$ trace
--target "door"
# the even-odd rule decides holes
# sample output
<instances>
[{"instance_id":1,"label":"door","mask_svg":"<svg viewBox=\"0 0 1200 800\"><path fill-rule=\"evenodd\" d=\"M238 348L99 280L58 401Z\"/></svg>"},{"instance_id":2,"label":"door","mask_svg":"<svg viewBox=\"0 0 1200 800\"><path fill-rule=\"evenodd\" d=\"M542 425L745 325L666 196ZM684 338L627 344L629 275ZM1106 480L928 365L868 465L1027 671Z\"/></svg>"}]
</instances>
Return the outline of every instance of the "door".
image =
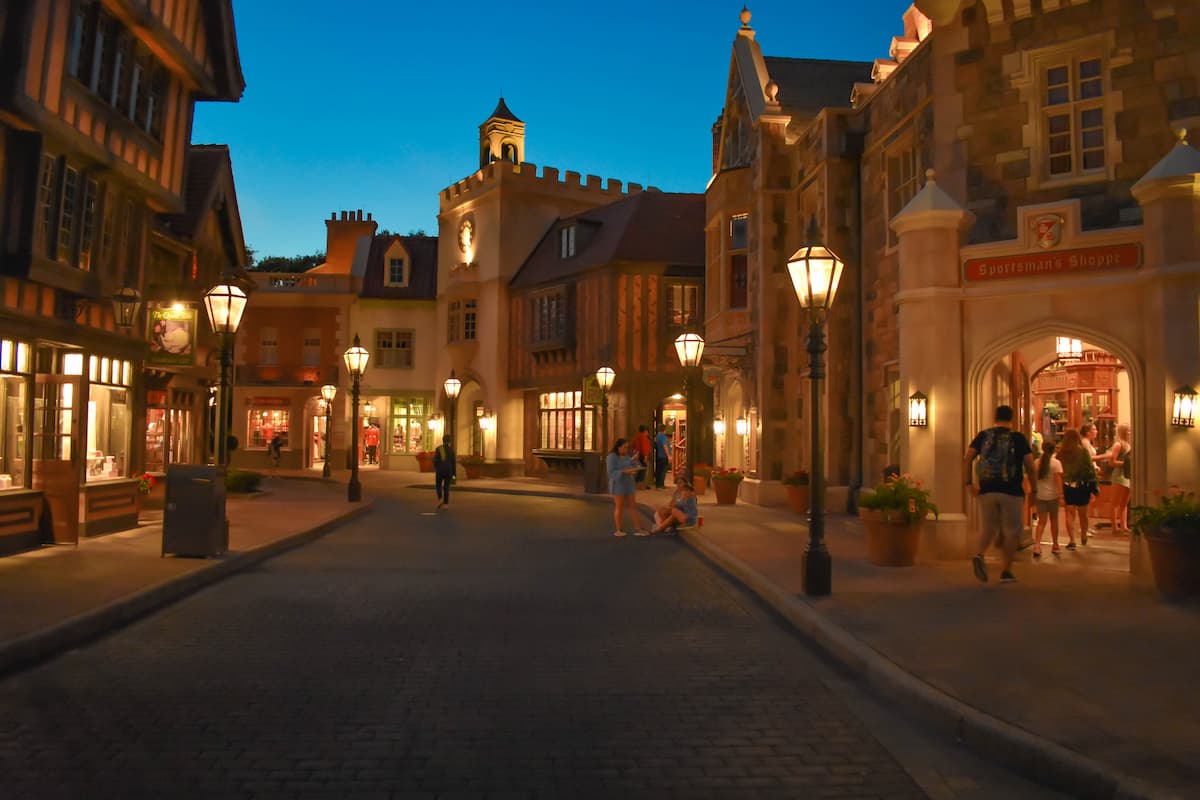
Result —
<instances>
[{"instance_id":1,"label":"door","mask_svg":"<svg viewBox=\"0 0 1200 800\"><path fill-rule=\"evenodd\" d=\"M79 535L79 516L81 465L83 455L80 451L83 420L81 414L81 378L77 376L37 375L35 389L33 429L33 488L43 492L48 512L45 524L49 526L53 542L57 544L77 544Z\"/></svg>"}]
</instances>

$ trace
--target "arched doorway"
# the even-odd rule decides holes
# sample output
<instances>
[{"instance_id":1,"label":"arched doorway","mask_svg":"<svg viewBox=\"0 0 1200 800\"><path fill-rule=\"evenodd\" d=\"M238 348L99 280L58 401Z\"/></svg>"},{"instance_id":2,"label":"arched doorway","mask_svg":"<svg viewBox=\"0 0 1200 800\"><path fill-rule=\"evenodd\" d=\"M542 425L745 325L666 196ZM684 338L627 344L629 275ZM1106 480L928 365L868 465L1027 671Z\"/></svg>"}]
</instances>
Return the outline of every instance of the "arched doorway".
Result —
<instances>
[{"instance_id":1,"label":"arched doorway","mask_svg":"<svg viewBox=\"0 0 1200 800\"><path fill-rule=\"evenodd\" d=\"M479 424L479 420L487 410L485 392L479 382L472 378L464 377L457 402L454 426L454 445L459 455L474 454L488 457L484 450L484 433Z\"/></svg>"},{"instance_id":2,"label":"arched doorway","mask_svg":"<svg viewBox=\"0 0 1200 800\"><path fill-rule=\"evenodd\" d=\"M323 399L318 396L313 396L306 401L304 409L305 433L304 438L303 461L305 468L320 470L324 467L324 450L327 433L325 408Z\"/></svg>"}]
</instances>

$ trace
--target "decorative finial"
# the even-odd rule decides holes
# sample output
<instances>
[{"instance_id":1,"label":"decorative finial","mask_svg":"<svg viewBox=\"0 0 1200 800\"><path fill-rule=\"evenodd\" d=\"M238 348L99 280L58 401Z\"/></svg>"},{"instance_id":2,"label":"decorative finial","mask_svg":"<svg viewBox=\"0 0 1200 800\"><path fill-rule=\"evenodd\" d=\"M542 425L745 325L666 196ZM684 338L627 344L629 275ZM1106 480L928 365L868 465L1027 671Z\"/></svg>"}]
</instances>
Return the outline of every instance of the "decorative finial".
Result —
<instances>
[{"instance_id":1,"label":"decorative finial","mask_svg":"<svg viewBox=\"0 0 1200 800\"><path fill-rule=\"evenodd\" d=\"M1177 132L1177 135L1179 140L1179 144L1184 146L1188 146L1188 142L1187 138L1188 130L1184 127L1180 127Z\"/></svg>"},{"instance_id":2,"label":"decorative finial","mask_svg":"<svg viewBox=\"0 0 1200 800\"><path fill-rule=\"evenodd\" d=\"M777 101L779 90L779 85L775 80L770 79L764 88L764 92L767 102L773 105L777 103Z\"/></svg>"},{"instance_id":3,"label":"decorative finial","mask_svg":"<svg viewBox=\"0 0 1200 800\"><path fill-rule=\"evenodd\" d=\"M749 11L748 7L744 6L739 16L741 22L743 27L748 27L752 16L750 11Z\"/></svg>"},{"instance_id":4,"label":"decorative finial","mask_svg":"<svg viewBox=\"0 0 1200 800\"><path fill-rule=\"evenodd\" d=\"M934 184L936 175L935 171L932 167L926 170L925 174L928 184Z\"/></svg>"}]
</instances>

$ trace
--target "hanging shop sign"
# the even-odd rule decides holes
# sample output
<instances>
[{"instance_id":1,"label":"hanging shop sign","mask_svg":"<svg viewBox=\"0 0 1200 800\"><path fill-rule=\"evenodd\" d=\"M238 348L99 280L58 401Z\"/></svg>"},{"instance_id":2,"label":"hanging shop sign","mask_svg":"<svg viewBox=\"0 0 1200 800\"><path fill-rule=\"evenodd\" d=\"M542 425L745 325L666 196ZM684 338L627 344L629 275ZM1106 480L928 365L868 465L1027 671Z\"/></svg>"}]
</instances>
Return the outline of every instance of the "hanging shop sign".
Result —
<instances>
[{"instance_id":1,"label":"hanging shop sign","mask_svg":"<svg viewBox=\"0 0 1200 800\"><path fill-rule=\"evenodd\" d=\"M583 377L582 386L583 405L601 405L603 396L599 382L595 375L594 374Z\"/></svg>"},{"instance_id":2,"label":"hanging shop sign","mask_svg":"<svg viewBox=\"0 0 1200 800\"><path fill-rule=\"evenodd\" d=\"M1024 278L1075 273L1087 273L1119 269L1136 269L1142 265L1141 245L1136 244L1119 245L1060 251L1051 253L1045 252L971 259L964 262L964 278L969 281L983 281L1016 278Z\"/></svg>"},{"instance_id":3,"label":"hanging shop sign","mask_svg":"<svg viewBox=\"0 0 1200 800\"><path fill-rule=\"evenodd\" d=\"M146 362L151 365L172 366L193 366L195 362L195 345L197 313L195 308L174 309L170 308L153 308L148 310L149 318L149 353Z\"/></svg>"}]
</instances>

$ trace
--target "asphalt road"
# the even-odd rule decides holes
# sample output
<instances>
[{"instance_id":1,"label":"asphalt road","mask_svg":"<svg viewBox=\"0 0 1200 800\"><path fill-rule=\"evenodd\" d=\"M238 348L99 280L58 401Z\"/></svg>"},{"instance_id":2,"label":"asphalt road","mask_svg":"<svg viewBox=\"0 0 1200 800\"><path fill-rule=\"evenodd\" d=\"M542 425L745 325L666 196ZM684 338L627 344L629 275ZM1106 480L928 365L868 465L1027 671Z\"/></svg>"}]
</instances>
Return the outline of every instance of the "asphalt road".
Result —
<instances>
[{"instance_id":1,"label":"asphalt road","mask_svg":"<svg viewBox=\"0 0 1200 800\"><path fill-rule=\"evenodd\" d=\"M675 539L614 539L608 507L578 501L457 492L451 512L434 515L429 491L394 490L373 514L50 663L0 681L0 798L206 797L555 798L583 797L728 798L972 798L1049 796L898 719L831 666L749 596Z\"/></svg>"}]
</instances>

